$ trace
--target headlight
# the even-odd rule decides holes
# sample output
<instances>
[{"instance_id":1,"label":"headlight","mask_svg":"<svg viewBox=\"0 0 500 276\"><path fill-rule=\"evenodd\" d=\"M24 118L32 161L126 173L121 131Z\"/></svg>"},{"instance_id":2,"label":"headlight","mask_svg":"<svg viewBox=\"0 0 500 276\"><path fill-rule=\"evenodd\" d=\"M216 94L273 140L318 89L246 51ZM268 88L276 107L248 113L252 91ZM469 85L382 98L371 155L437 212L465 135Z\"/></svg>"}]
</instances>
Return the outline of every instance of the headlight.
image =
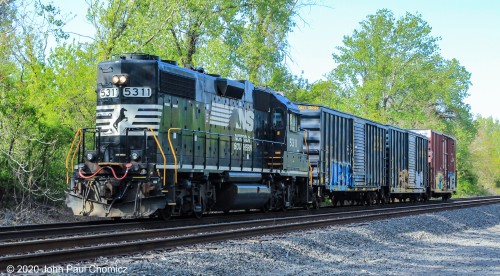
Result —
<instances>
[{"instance_id":1,"label":"headlight","mask_svg":"<svg viewBox=\"0 0 500 276\"><path fill-rule=\"evenodd\" d=\"M94 161L94 158L95 160L97 154L96 153L92 151L93 152L87 152L86 156L88 161L92 161L90 162Z\"/></svg>"},{"instance_id":2,"label":"headlight","mask_svg":"<svg viewBox=\"0 0 500 276\"><path fill-rule=\"evenodd\" d=\"M127 83L128 81L128 76L126 75L114 75L112 78L112 83L116 85L122 85Z\"/></svg>"},{"instance_id":3,"label":"headlight","mask_svg":"<svg viewBox=\"0 0 500 276\"><path fill-rule=\"evenodd\" d=\"M138 161L140 159L140 155L139 153L134 151L134 152L131 153L131 156L130 156L133 161Z\"/></svg>"},{"instance_id":4,"label":"headlight","mask_svg":"<svg viewBox=\"0 0 500 276\"><path fill-rule=\"evenodd\" d=\"M128 81L128 77L125 75L123 75L119 77L119 82L120 84L124 84Z\"/></svg>"}]
</instances>

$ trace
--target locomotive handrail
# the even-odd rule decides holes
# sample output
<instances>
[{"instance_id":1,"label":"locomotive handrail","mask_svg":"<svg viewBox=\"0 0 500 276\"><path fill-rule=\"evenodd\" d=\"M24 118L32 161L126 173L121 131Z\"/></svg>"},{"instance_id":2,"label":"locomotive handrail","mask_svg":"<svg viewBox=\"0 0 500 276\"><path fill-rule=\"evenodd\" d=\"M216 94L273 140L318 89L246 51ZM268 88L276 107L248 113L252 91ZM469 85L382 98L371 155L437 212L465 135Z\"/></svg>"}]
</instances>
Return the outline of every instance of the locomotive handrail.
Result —
<instances>
[{"instance_id":1,"label":"locomotive handrail","mask_svg":"<svg viewBox=\"0 0 500 276\"><path fill-rule=\"evenodd\" d=\"M177 184L177 159L175 151L172 144L171 137L171 131L177 131L182 130L179 128L169 128L167 136L169 144L170 149L174 158L174 184ZM165 163L164 168L166 168L166 164Z\"/></svg>"},{"instance_id":2,"label":"locomotive handrail","mask_svg":"<svg viewBox=\"0 0 500 276\"><path fill-rule=\"evenodd\" d=\"M194 133L202 133L206 134L223 136L232 137L240 137L238 136L232 135L219 133L203 131L202 130L198 130L182 129L182 131L190 131ZM265 140L253 138L246 138L245 136L245 139L249 139L253 141L260 142L265 142L269 143L285 145L285 143L284 142L280 142ZM180 128L179 130L181 130Z\"/></svg>"},{"instance_id":3,"label":"locomotive handrail","mask_svg":"<svg viewBox=\"0 0 500 276\"><path fill-rule=\"evenodd\" d=\"M153 129L151 128L149 128L150 133L151 132L154 139L160 151L163 158L164 169L163 170L163 187L162 191L166 189L166 157L161 146L157 137ZM169 141L170 143L170 140Z\"/></svg>"},{"instance_id":4,"label":"locomotive handrail","mask_svg":"<svg viewBox=\"0 0 500 276\"><path fill-rule=\"evenodd\" d=\"M274 149L274 145L285 145L285 143L281 142L272 141L246 137L244 137L228 134L223 134L219 133L200 130L194 130L182 128L171 128L167 131L167 135L171 151L174 158L174 174L175 174L174 178L176 182L177 180L178 162L177 158L177 154L174 150L172 143L171 136L171 131L180 131L180 139L184 139L183 138L182 132L189 132L193 135L198 133L200 134L217 136L219 146L220 142L220 137L238 138L242 139L241 143L243 144L245 143L244 139L248 139L252 145L252 149L254 144L259 143L268 144L272 144ZM206 167L206 149L204 149L204 164ZM254 154L252 150L252 169L253 169L254 164L253 160ZM229 167L231 167L232 156L230 156L230 162ZM193 162L194 160L194 147L193 149ZM205 137L205 143L208 138L209 137ZM241 152L244 151L243 147L242 145ZM181 168L183 163L181 159ZM232 146L232 141L229 145ZM295 153L290 152L291 155ZM216 152L219 154L219 151ZM219 159L219 156L216 158ZM264 158L264 156L261 157ZM242 166L242 164L239 165Z\"/></svg>"},{"instance_id":5,"label":"locomotive handrail","mask_svg":"<svg viewBox=\"0 0 500 276\"><path fill-rule=\"evenodd\" d=\"M252 145L252 149L254 144L259 143L267 144L265 143L272 144L272 148L271 152L274 152L274 148L276 144L282 146L287 145L283 142L279 142L259 139L246 137L241 137L234 135L217 133L213 132L210 132L199 130L182 129L182 131L189 131L193 133L201 133L211 135L217 135L217 136L219 140L221 136L224 137L229 137L230 139L230 148L231 148L233 144L231 140L233 137L242 139L242 146L244 142L244 138L250 140ZM253 168L253 161L254 155L253 150L252 151L252 170ZM229 168L231 168L232 157L230 154L230 161ZM243 150L244 152L243 146L241 148L242 156L243 158ZM272 163L274 163L274 155L270 158L272 158ZM243 162L241 162L240 166L243 166ZM294 154L291 151L290 154ZM270 170L273 170L272 166ZM264 158L264 155L261 157Z\"/></svg>"},{"instance_id":6,"label":"locomotive handrail","mask_svg":"<svg viewBox=\"0 0 500 276\"><path fill-rule=\"evenodd\" d=\"M69 169L68 165L69 157L71 154L73 152L71 160L71 168L75 167L74 166L74 159L79 148L83 139L82 138L83 135L82 130L80 127L75 133L72 143L67 155L65 164L66 170L67 181L66 182L67 186L69 183ZM77 137L81 139L78 140L78 145L73 149L74 145L75 147L75 142L77 138Z\"/></svg>"}]
</instances>

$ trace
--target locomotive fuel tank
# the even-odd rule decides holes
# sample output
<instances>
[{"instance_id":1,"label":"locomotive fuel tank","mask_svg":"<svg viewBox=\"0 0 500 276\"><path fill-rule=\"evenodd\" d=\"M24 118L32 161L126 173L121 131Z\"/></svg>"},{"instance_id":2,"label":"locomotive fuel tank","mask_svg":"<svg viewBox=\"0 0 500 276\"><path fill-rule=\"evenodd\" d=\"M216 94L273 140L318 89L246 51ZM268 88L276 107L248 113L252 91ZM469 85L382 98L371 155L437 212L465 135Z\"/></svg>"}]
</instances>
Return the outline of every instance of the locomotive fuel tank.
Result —
<instances>
[{"instance_id":1,"label":"locomotive fuel tank","mask_svg":"<svg viewBox=\"0 0 500 276\"><path fill-rule=\"evenodd\" d=\"M215 207L216 209L225 211L234 210L261 209L268 203L271 198L271 190L268 186L256 183L225 183L217 193L217 203Z\"/></svg>"}]
</instances>

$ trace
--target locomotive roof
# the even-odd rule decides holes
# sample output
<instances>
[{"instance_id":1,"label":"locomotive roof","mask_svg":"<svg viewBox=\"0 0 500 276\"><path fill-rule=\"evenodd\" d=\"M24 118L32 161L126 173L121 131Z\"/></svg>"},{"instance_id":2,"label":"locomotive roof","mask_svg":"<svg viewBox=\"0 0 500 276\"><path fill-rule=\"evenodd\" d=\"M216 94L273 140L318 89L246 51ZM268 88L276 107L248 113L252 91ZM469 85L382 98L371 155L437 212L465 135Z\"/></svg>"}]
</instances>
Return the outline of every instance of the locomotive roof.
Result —
<instances>
[{"instance_id":1,"label":"locomotive roof","mask_svg":"<svg viewBox=\"0 0 500 276\"><path fill-rule=\"evenodd\" d=\"M118 55L112 55L113 60L106 61L100 62L103 63L120 60L120 61L127 60L135 60L154 61L162 63L163 68L171 68L177 71L177 73L182 71L193 75L202 75L207 76L214 79L214 81L218 81L222 80L226 82L232 87L239 88L237 89L245 90L246 84L250 84L249 87L253 87L252 91L253 90L258 90L262 92L268 93L273 96L281 103L286 106L289 111L294 113L301 114L300 109L294 103L284 96L270 88L265 88L254 86L248 81L235 80L224 78L219 75L213 74L208 74L201 68L186 68L178 66L175 61L166 60L162 60L159 56L142 53L125 53ZM247 99L251 101L251 97Z\"/></svg>"},{"instance_id":2,"label":"locomotive roof","mask_svg":"<svg viewBox=\"0 0 500 276\"><path fill-rule=\"evenodd\" d=\"M289 99L278 93L274 92L274 96L282 103L286 106L287 106L288 110L295 113L301 113L298 107L292 102Z\"/></svg>"}]
</instances>

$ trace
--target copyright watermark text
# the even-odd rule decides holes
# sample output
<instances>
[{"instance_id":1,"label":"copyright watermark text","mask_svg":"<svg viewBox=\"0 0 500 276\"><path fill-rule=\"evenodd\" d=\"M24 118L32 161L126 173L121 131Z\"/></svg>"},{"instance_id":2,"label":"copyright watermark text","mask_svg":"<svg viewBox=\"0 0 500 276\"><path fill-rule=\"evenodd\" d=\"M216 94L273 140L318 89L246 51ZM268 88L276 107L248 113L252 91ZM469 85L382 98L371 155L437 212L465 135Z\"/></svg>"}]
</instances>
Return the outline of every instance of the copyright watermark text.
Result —
<instances>
[{"instance_id":1,"label":"copyright watermark text","mask_svg":"<svg viewBox=\"0 0 500 276\"><path fill-rule=\"evenodd\" d=\"M34 274L47 274L70 273L78 274L81 273L94 273L98 274L105 273L119 274L123 274L127 273L128 267L108 266L96 266L98 265L78 266L69 264L65 266L59 265L9 265L6 269L7 273Z\"/></svg>"}]
</instances>

